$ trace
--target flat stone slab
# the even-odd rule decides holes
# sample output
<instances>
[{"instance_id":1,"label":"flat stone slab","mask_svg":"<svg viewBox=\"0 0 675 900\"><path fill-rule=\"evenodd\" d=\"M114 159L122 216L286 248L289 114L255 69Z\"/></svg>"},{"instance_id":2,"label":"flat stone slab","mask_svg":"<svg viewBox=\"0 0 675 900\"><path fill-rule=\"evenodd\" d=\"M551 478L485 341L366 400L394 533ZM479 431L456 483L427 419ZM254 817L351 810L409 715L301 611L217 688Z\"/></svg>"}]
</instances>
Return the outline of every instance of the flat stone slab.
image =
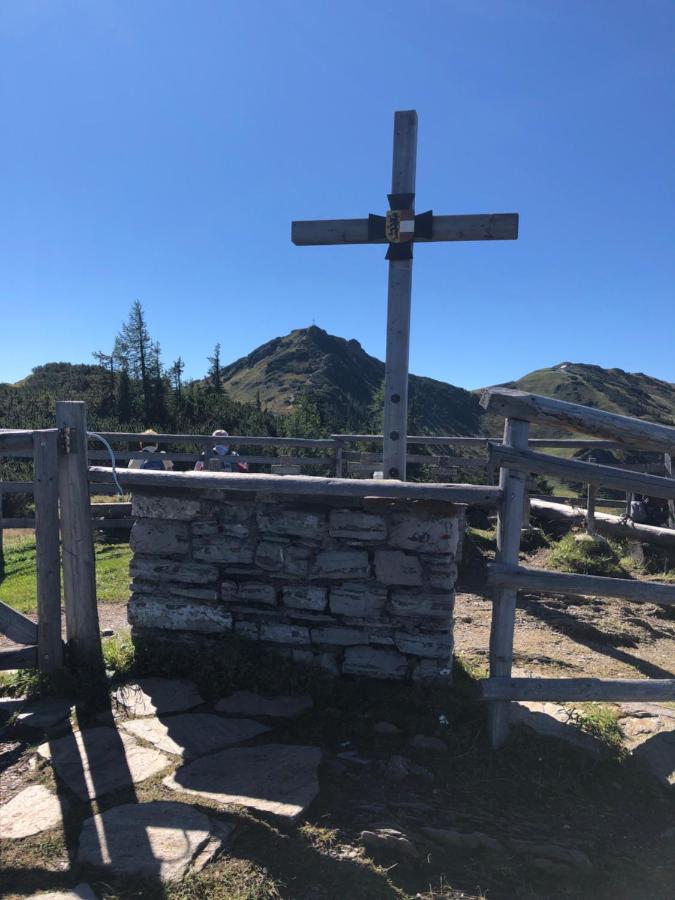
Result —
<instances>
[{"instance_id":1,"label":"flat stone slab","mask_svg":"<svg viewBox=\"0 0 675 900\"><path fill-rule=\"evenodd\" d=\"M131 787L133 783L141 782L164 769L170 762L170 758L157 750L139 746L129 734L121 734L111 727L97 726L41 744L38 748L39 755L50 761L62 780L80 799L93 799L115 791Z\"/></svg>"},{"instance_id":2,"label":"flat stone slab","mask_svg":"<svg viewBox=\"0 0 675 900\"><path fill-rule=\"evenodd\" d=\"M186 713L162 718L154 717L128 720L120 724L124 730L154 745L157 749L186 758L192 758L212 753L232 745L246 741L270 730L268 726L249 719L226 719L209 713Z\"/></svg>"},{"instance_id":3,"label":"flat stone slab","mask_svg":"<svg viewBox=\"0 0 675 900\"><path fill-rule=\"evenodd\" d=\"M570 713L564 706L551 702L530 701L512 702L510 709L511 722L521 724L544 736L559 739L585 750L594 755L598 755L602 752L603 746L599 740L575 727L570 720Z\"/></svg>"},{"instance_id":4,"label":"flat stone slab","mask_svg":"<svg viewBox=\"0 0 675 900\"><path fill-rule=\"evenodd\" d=\"M45 831L62 824L62 805L57 796L40 783L26 787L0 808L0 839L19 839Z\"/></svg>"},{"instance_id":5,"label":"flat stone slab","mask_svg":"<svg viewBox=\"0 0 675 900\"><path fill-rule=\"evenodd\" d=\"M195 685L190 681L179 679L168 679L157 677L140 678L136 683L121 686L112 695L112 702L123 707L128 714L139 717L145 716L162 715L169 713L182 712L204 703Z\"/></svg>"},{"instance_id":6,"label":"flat stone slab","mask_svg":"<svg viewBox=\"0 0 675 900\"><path fill-rule=\"evenodd\" d=\"M199 872L221 849L233 830L233 826L215 822L189 804L167 801L154 801L143 804L127 804L114 807L85 821L81 832L77 860L79 864L88 864L110 868L117 875L132 875L153 876L170 881L180 880L188 872Z\"/></svg>"},{"instance_id":7,"label":"flat stone slab","mask_svg":"<svg viewBox=\"0 0 675 900\"><path fill-rule=\"evenodd\" d=\"M240 691L218 701L215 706L216 711L232 715L251 716L260 716L278 718L295 718L313 707L313 699L308 695L281 695L273 697L265 697L252 692Z\"/></svg>"},{"instance_id":8,"label":"flat stone slab","mask_svg":"<svg viewBox=\"0 0 675 900\"><path fill-rule=\"evenodd\" d=\"M257 747L228 749L185 765L164 779L164 784L171 789L207 798L224 805L240 805L292 819L304 812L319 793L317 768L321 758L321 751L318 747L270 744Z\"/></svg>"},{"instance_id":9,"label":"flat stone slab","mask_svg":"<svg viewBox=\"0 0 675 900\"><path fill-rule=\"evenodd\" d=\"M88 884L83 882L71 890L51 892L43 892L31 895L26 900L98 900L98 897Z\"/></svg>"},{"instance_id":10,"label":"flat stone slab","mask_svg":"<svg viewBox=\"0 0 675 900\"><path fill-rule=\"evenodd\" d=\"M66 698L54 697L45 697L26 704L20 712L17 718L17 724L29 727L47 729L54 727L69 717L71 712L72 702Z\"/></svg>"}]
</instances>

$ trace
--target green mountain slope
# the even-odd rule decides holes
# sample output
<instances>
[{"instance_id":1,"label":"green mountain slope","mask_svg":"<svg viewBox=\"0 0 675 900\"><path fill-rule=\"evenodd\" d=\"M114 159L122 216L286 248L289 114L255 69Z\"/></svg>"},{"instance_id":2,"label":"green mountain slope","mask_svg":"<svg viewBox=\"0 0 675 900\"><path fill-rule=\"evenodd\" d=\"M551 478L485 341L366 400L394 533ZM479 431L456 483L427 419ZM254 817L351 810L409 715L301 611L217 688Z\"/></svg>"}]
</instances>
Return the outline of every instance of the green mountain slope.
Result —
<instances>
[{"instance_id":1,"label":"green mountain slope","mask_svg":"<svg viewBox=\"0 0 675 900\"><path fill-rule=\"evenodd\" d=\"M364 427L369 421L374 428L378 414L373 412L384 378L384 363L366 353L358 342L330 335L315 325L272 340L222 370L224 389L233 399L245 402L260 401L261 405L278 414L289 413L302 395L321 404L325 417L337 427ZM457 434L474 434L479 433L481 414L477 396L467 391L433 379L412 375L410 381L410 432Z\"/></svg>"}]
</instances>

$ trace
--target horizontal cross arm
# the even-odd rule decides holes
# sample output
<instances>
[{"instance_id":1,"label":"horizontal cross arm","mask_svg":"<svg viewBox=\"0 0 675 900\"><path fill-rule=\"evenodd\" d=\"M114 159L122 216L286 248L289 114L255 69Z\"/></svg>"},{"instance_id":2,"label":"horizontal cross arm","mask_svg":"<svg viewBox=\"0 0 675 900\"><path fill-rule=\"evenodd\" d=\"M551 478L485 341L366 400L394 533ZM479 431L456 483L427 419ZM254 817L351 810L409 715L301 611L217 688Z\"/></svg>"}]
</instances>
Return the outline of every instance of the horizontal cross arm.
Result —
<instances>
[{"instance_id":1,"label":"horizontal cross arm","mask_svg":"<svg viewBox=\"0 0 675 900\"><path fill-rule=\"evenodd\" d=\"M433 233L431 238L415 237L415 243L433 241L513 240L518 237L518 214L514 213L493 214L433 216ZM368 218L351 219L296 221L292 223L291 241L297 245L321 245L344 244L387 243L384 237L373 240L368 240Z\"/></svg>"}]
</instances>

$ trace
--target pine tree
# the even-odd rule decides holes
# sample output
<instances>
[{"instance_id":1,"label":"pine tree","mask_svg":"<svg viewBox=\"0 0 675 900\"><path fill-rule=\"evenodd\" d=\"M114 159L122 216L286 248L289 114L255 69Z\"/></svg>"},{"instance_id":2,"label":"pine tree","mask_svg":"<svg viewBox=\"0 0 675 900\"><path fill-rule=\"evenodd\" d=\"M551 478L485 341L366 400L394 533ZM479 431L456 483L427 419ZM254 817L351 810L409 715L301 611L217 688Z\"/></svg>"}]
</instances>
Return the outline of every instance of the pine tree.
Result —
<instances>
[{"instance_id":1,"label":"pine tree","mask_svg":"<svg viewBox=\"0 0 675 900\"><path fill-rule=\"evenodd\" d=\"M209 387L216 393L220 394L222 390L222 372L220 354L221 347L220 343L216 343L213 351L213 355L208 357L208 361L210 364L207 375Z\"/></svg>"},{"instance_id":2,"label":"pine tree","mask_svg":"<svg viewBox=\"0 0 675 900\"><path fill-rule=\"evenodd\" d=\"M185 364L180 355L171 365L169 369L169 374L171 381L172 387L175 393L180 397L182 385L182 376L185 368Z\"/></svg>"},{"instance_id":3,"label":"pine tree","mask_svg":"<svg viewBox=\"0 0 675 900\"><path fill-rule=\"evenodd\" d=\"M140 301L134 300L127 320L117 337L116 344L126 356L129 375L140 382L143 402L143 409L146 420L150 417L152 401L152 385L149 371L153 346L144 311Z\"/></svg>"}]
</instances>

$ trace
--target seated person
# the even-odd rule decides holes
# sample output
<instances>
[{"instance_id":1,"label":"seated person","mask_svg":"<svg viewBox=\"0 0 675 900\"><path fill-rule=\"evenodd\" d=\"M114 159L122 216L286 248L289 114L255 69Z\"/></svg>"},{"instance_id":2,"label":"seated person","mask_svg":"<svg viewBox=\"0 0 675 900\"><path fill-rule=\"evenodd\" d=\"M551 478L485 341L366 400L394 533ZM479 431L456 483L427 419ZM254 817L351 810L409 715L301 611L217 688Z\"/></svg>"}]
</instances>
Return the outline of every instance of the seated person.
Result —
<instances>
[{"instance_id":1,"label":"seated person","mask_svg":"<svg viewBox=\"0 0 675 900\"><path fill-rule=\"evenodd\" d=\"M139 458L131 459L128 464L128 468L151 470L169 470L173 469L173 461L161 458L166 455L164 451L159 451L159 446L157 442L147 441L142 441L140 445L140 449L147 458ZM157 432L152 429L148 429L142 434L156 436Z\"/></svg>"},{"instance_id":2,"label":"seated person","mask_svg":"<svg viewBox=\"0 0 675 900\"><path fill-rule=\"evenodd\" d=\"M205 450L200 454L200 458L196 463L194 469L198 471L206 470L213 471L240 472L248 472L248 467L246 463L237 461L238 454L233 450L229 446L223 439L229 436L226 430L215 430L212 434L213 438L219 438L210 451Z\"/></svg>"}]
</instances>

